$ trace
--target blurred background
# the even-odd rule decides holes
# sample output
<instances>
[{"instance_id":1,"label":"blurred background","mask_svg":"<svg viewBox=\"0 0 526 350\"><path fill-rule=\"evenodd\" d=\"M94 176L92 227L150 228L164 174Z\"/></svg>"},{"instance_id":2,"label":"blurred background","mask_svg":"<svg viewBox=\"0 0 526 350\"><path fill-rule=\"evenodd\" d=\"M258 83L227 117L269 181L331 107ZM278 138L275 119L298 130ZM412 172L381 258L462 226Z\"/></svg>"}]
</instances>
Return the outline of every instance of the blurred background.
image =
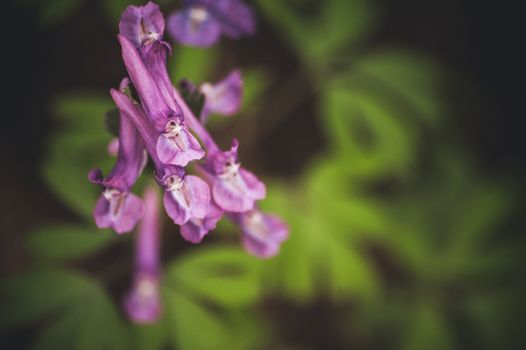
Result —
<instances>
[{"instance_id":1,"label":"blurred background","mask_svg":"<svg viewBox=\"0 0 526 350\"><path fill-rule=\"evenodd\" d=\"M174 82L187 78L195 82L218 81L234 68L241 67L246 87L242 111L232 118L211 118L210 129L223 148L239 137L241 162L266 180L269 195L261 207L285 218L292 232L277 258L261 261L246 254L239 245L237 228L225 221L197 247L180 239L178 228L165 219L163 235L163 318L157 325L133 326L121 311L121 300L131 283L133 262L133 234L121 236L95 228L90 215L99 191L87 181L87 171L99 165L107 172L113 161L105 151L111 136L104 128L104 114L113 108L108 92L125 74L116 37L120 14L127 5L145 2L114 0L10 0L3 3L3 105L0 231L0 349L313 349L526 349L524 330L526 308L524 202L525 149L521 70L524 59L514 47L521 42L519 11L490 1L344 0L250 0L258 18L257 36L239 41L224 40L211 50L176 46L168 65ZM165 16L181 5L175 0L161 0Z\"/></svg>"}]
</instances>

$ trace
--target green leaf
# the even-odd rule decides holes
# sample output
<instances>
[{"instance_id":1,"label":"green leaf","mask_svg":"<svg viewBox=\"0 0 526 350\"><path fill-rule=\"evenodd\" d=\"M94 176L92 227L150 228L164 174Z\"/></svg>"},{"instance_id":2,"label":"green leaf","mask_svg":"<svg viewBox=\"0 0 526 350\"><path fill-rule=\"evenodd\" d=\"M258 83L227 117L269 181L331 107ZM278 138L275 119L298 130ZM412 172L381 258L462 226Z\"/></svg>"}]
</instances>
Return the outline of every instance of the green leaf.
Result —
<instances>
[{"instance_id":1,"label":"green leaf","mask_svg":"<svg viewBox=\"0 0 526 350\"><path fill-rule=\"evenodd\" d=\"M222 248L202 248L194 253L185 255L169 268L168 279L177 288L223 306L234 308L255 302L260 295L259 276L258 271L260 265L257 259L238 248Z\"/></svg>"},{"instance_id":2,"label":"green leaf","mask_svg":"<svg viewBox=\"0 0 526 350\"><path fill-rule=\"evenodd\" d=\"M443 111L441 93L444 81L444 73L438 64L432 60L417 53L400 51L382 51L360 58L355 65L355 70L369 79L370 83L378 85L375 89L393 93L400 103L406 102L411 106L417 117L428 123L435 122L440 118Z\"/></svg>"},{"instance_id":3,"label":"green leaf","mask_svg":"<svg viewBox=\"0 0 526 350\"><path fill-rule=\"evenodd\" d=\"M46 159L43 163L42 171L45 179L50 189L71 208L75 210L87 219L91 220L91 213L100 190L88 182L87 176L90 170L99 167L108 172L114 160L107 153L107 145L111 138L105 130L104 123L104 114L113 106L108 98L90 94L73 94L62 96L55 101L54 115L56 120L60 123L60 127L49 139L49 147Z\"/></svg>"},{"instance_id":4,"label":"green leaf","mask_svg":"<svg viewBox=\"0 0 526 350\"><path fill-rule=\"evenodd\" d=\"M32 255L39 258L48 259L61 260L84 257L97 251L109 244L114 236L110 232L101 230L94 228L88 228L75 225L63 225L48 226L37 229L26 237L26 242L27 246Z\"/></svg>"},{"instance_id":5,"label":"green leaf","mask_svg":"<svg viewBox=\"0 0 526 350\"><path fill-rule=\"evenodd\" d=\"M76 350L105 349L114 350L129 349L127 331L125 326L108 296L100 287L94 285L89 293L85 293L77 302L66 309L64 313L53 322L37 339L33 348L36 350L48 350L62 348Z\"/></svg>"},{"instance_id":6,"label":"green leaf","mask_svg":"<svg viewBox=\"0 0 526 350\"><path fill-rule=\"evenodd\" d=\"M215 62L217 58L218 52L217 48L212 48L208 49L185 46L179 46L174 49L174 53L168 64L171 77L175 81L186 79L197 85L209 79L209 74L211 71L213 62Z\"/></svg>"},{"instance_id":7,"label":"green leaf","mask_svg":"<svg viewBox=\"0 0 526 350\"><path fill-rule=\"evenodd\" d=\"M455 343L451 336L448 328L448 324L437 309L435 305L428 302L422 302L422 304L418 305L412 320L412 325L407 335L403 348L405 350L418 350L422 349L437 350L449 349L453 350L456 348Z\"/></svg>"},{"instance_id":8,"label":"green leaf","mask_svg":"<svg viewBox=\"0 0 526 350\"><path fill-rule=\"evenodd\" d=\"M229 349L238 350L260 348L264 335L262 326L254 317L253 312L246 312L229 310L224 312L210 308L198 303L188 296L179 292L165 291L167 326L167 333L172 337L172 341L176 348L184 350L200 349L204 350L211 349Z\"/></svg>"},{"instance_id":9,"label":"green leaf","mask_svg":"<svg viewBox=\"0 0 526 350\"><path fill-rule=\"evenodd\" d=\"M92 282L79 274L65 270L43 269L32 271L23 275L6 279L0 284L1 308L3 311L0 321L0 329L11 329L21 325L39 320L54 312L58 311L78 302L83 296L92 292L93 288Z\"/></svg>"},{"instance_id":10,"label":"green leaf","mask_svg":"<svg viewBox=\"0 0 526 350\"><path fill-rule=\"evenodd\" d=\"M374 93L364 90L336 84L325 92L324 102L327 119L325 125L333 143L333 147L348 167L348 174L361 177L372 178L390 174L404 175L413 163L415 149L414 144L415 140L410 126L404 123L400 115L400 110L392 107Z\"/></svg>"}]
</instances>

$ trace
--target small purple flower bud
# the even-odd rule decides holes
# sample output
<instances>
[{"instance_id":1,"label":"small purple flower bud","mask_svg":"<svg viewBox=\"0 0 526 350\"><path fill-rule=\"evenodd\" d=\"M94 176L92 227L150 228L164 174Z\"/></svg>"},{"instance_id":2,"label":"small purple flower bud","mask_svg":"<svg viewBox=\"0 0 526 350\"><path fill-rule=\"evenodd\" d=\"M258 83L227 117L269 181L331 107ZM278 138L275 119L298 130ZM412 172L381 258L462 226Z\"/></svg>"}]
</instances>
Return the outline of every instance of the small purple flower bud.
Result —
<instances>
[{"instance_id":1,"label":"small purple flower bud","mask_svg":"<svg viewBox=\"0 0 526 350\"><path fill-rule=\"evenodd\" d=\"M263 258L269 258L276 255L279 251L281 243L288 238L289 230L287 225L277 216L263 213L257 209L243 213L237 215L236 220L239 224L242 230L242 242L245 249L251 254Z\"/></svg>"},{"instance_id":2,"label":"small purple flower bud","mask_svg":"<svg viewBox=\"0 0 526 350\"><path fill-rule=\"evenodd\" d=\"M157 321L161 313L161 299L159 290L160 270L160 259L159 255L160 247L160 232L159 201L158 190L150 186L145 191L144 197L145 211L136 240L136 254L135 260L136 267L133 287L126 297L124 303L124 308L131 320L137 323L146 324Z\"/></svg>"},{"instance_id":3,"label":"small purple flower bud","mask_svg":"<svg viewBox=\"0 0 526 350\"><path fill-rule=\"evenodd\" d=\"M142 203L140 199L129 192L146 164L147 156L144 149L144 145L137 130L133 124L121 113L119 133L119 144L118 157L114 167L108 176L104 178L100 170L97 169L90 172L89 177L90 181L105 188L94 209L94 215L96 223L99 228L112 228L118 233L130 232L142 215Z\"/></svg>"},{"instance_id":4,"label":"small purple flower bud","mask_svg":"<svg viewBox=\"0 0 526 350\"><path fill-rule=\"evenodd\" d=\"M265 198L266 194L266 189L264 184L251 172L241 167L237 157L238 141L234 138L231 150L224 152L216 152L210 156L206 168L208 176L212 183L212 193L214 201L221 209L231 212L245 212L253 209L255 201Z\"/></svg>"},{"instance_id":5,"label":"small purple flower bud","mask_svg":"<svg viewBox=\"0 0 526 350\"><path fill-rule=\"evenodd\" d=\"M156 180L165 190L163 201L166 212L176 224L182 225L192 218L200 219L204 219L210 211L210 203L211 199L210 190L208 184L197 176L185 175L184 171L181 167L171 166L165 166L162 174L156 173Z\"/></svg>"},{"instance_id":6,"label":"small purple flower bud","mask_svg":"<svg viewBox=\"0 0 526 350\"><path fill-rule=\"evenodd\" d=\"M168 32L180 43L193 46L206 47L210 46L216 43L222 33L231 38L237 38L253 34L255 30L255 21L251 9L239 0L185 0L183 3L183 9L172 14L168 19Z\"/></svg>"},{"instance_id":7,"label":"small purple flower bud","mask_svg":"<svg viewBox=\"0 0 526 350\"><path fill-rule=\"evenodd\" d=\"M207 118L210 114L217 114L225 116L230 116L236 113L240 106L242 101L243 81L239 70L233 70L227 77L216 84L205 83L200 86L200 91L205 97L205 102L201 116L202 123L205 123Z\"/></svg>"},{"instance_id":8,"label":"small purple flower bud","mask_svg":"<svg viewBox=\"0 0 526 350\"><path fill-rule=\"evenodd\" d=\"M124 36L138 48L145 44L162 38L164 31L165 24L163 15L160 10L158 5L151 2L149 2L144 6L139 7L130 5L123 11L119 25L119 33Z\"/></svg>"},{"instance_id":9,"label":"small purple flower bud","mask_svg":"<svg viewBox=\"0 0 526 350\"><path fill-rule=\"evenodd\" d=\"M224 211L219 208L212 202L210 207L210 211L208 215L203 219L191 218L188 222L181 226L180 231L181 234L184 239L192 243L196 244L201 242L205 235L207 235L211 230L215 229L217 222L222 218Z\"/></svg>"}]
</instances>

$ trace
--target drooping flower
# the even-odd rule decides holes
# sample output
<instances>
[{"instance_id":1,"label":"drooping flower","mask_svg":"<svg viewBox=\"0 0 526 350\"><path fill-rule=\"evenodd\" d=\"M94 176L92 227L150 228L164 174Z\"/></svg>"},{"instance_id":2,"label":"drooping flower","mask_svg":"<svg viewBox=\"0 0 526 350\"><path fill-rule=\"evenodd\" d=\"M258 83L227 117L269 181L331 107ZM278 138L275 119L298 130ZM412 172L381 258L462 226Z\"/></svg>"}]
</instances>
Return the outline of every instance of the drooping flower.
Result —
<instances>
[{"instance_id":1,"label":"drooping flower","mask_svg":"<svg viewBox=\"0 0 526 350\"><path fill-rule=\"evenodd\" d=\"M145 191L144 196L144 201L145 211L136 240L135 265L134 283L132 288L124 300L124 309L131 320L137 323L152 323L158 320L161 313L161 299L159 290L160 276L160 233L159 201L158 190L150 185Z\"/></svg>"},{"instance_id":2,"label":"drooping flower","mask_svg":"<svg viewBox=\"0 0 526 350\"><path fill-rule=\"evenodd\" d=\"M123 57L126 67L140 98L146 114L159 133L157 140L156 151L159 158L163 163L181 166L186 166L190 161L200 159L204 157L205 153L197 140L189 131L184 122L184 117L182 112L175 100L166 99L160 89L154 77L147 68L139 53L130 41L120 34L118 37L121 44ZM177 106L177 111L170 107L167 101L171 101L172 107ZM170 83L170 92L173 96L173 88Z\"/></svg>"},{"instance_id":3,"label":"drooping flower","mask_svg":"<svg viewBox=\"0 0 526 350\"><path fill-rule=\"evenodd\" d=\"M235 220L240 225L242 232L242 242L245 249L251 254L263 258L268 258L276 255L279 251L282 242L288 238L289 230L286 224L278 217L274 215L262 213L258 208L235 216Z\"/></svg>"},{"instance_id":4,"label":"drooping flower","mask_svg":"<svg viewBox=\"0 0 526 350\"><path fill-rule=\"evenodd\" d=\"M191 219L203 219L210 213L210 202L211 198L208 184L197 176L189 175L184 174L184 169L174 166L166 166L160 174L156 174L156 180L165 190L163 200L164 206L168 214L176 224L183 225Z\"/></svg>"},{"instance_id":5,"label":"drooping flower","mask_svg":"<svg viewBox=\"0 0 526 350\"><path fill-rule=\"evenodd\" d=\"M209 155L208 162L205 168L212 190L213 199L218 206L225 211L234 212L245 212L253 209L256 201L265 198L266 194L266 189L264 183L259 180L254 174L240 166L237 155L238 145L238 141L234 138L231 150L224 152L219 152Z\"/></svg>"},{"instance_id":6,"label":"drooping flower","mask_svg":"<svg viewBox=\"0 0 526 350\"><path fill-rule=\"evenodd\" d=\"M234 70L225 78L216 84L205 83L200 86L199 90L205 97L205 103L200 118L202 123L204 124L210 114L217 114L225 116L230 116L236 113L241 105L242 97L243 81L239 70Z\"/></svg>"},{"instance_id":7,"label":"drooping flower","mask_svg":"<svg viewBox=\"0 0 526 350\"><path fill-rule=\"evenodd\" d=\"M204 237L206 235L212 230L216 227L218 221L222 218L224 211L219 208L212 201L209 214L202 219L194 218L190 219L188 222L181 226L180 231L183 238L188 241L195 244L200 243Z\"/></svg>"},{"instance_id":8,"label":"drooping flower","mask_svg":"<svg viewBox=\"0 0 526 350\"><path fill-rule=\"evenodd\" d=\"M183 44L194 46L207 47L212 45L217 42L221 34L233 39L254 34L255 28L255 23L254 16L251 9L240 0L183 0L183 9L172 14L168 19L168 31L177 41Z\"/></svg>"},{"instance_id":9,"label":"drooping flower","mask_svg":"<svg viewBox=\"0 0 526 350\"><path fill-rule=\"evenodd\" d=\"M138 132L133 124L121 114L119 132L119 142L118 157L114 167L108 176L104 178L101 171L98 169L92 170L89 175L90 181L104 187L103 192L97 202L93 213L96 223L99 228L112 228L118 233L123 233L131 231L142 215L143 209L142 201L129 191L144 168L147 159L144 149L144 145Z\"/></svg>"},{"instance_id":10,"label":"drooping flower","mask_svg":"<svg viewBox=\"0 0 526 350\"><path fill-rule=\"evenodd\" d=\"M153 161L155 168L155 176L158 183L165 191L163 202L167 213L176 224L182 225L192 218L203 219L209 213L211 197L208 184L197 176L190 175L186 175L183 168L178 166L164 164L159 158L155 146L155 140L156 134L153 126L149 124L140 105L134 104L128 96L116 90L111 90L111 94L115 102L124 115L132 121L135 125L143 139L147 149Z\"/></svg>"}]
</instances>

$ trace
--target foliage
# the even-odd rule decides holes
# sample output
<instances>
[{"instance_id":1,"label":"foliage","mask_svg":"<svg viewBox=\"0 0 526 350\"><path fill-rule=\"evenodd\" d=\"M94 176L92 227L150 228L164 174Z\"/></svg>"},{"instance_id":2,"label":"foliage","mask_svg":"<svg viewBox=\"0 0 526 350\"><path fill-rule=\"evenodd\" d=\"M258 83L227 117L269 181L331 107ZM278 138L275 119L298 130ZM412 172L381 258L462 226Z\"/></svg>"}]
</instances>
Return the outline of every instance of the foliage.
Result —
<instances>
[{"instance_id":1,"label":"foliage","mask_svg":"<svg viewBox=\"0 0 526 350\"><path fill-rule=\"evenodd\" d=\"M256 261L231 244L227 225L214 234L220 238L171 258L164 271L163 301L166 308L161 323L151 326L132 326L121 319L117 303L100 280L67 267L72 261L92 256L120 238L93 228L89 217L98 192L87 182L86 173L96 164L112 165L105 148L111 136L104 129L103 116L112 106L107 95L73 93L58 97L54 108L59 130L51 136L48 156L42 170L50 189L82 220L77 224L56 224L37 229L26 237L28 251L38 260L38 267L4 282L0 289L2 313L10 316L0 321L3 330L48 320L34 344L35 349L59 348L78 349L163 349L170 346L180 349L234 349L279 348L285 346L264 306L267 301L279 299L306 308L321 299L337 305L356 305L340 325L343 329L361 329L356 338L334 341L372 343L379 334L392 349L459 349L469 345L482 349L510 348L519 334L510 315L520 314L522 294L510 292L512 287L524 287L512 277L523 261L516 236L500 245L496 233L507 234L500 229L514 208L514 185L503 185L489 180L475 170L469 157L456 150L441 137L447 116L440 94L447 73L432 60L409 51L379 49L363 55L358 46L370 35L378 16L376 10L368 0L299 1L263 0L256 2L262 16L284 33L318 88L319 118L329 144L327 150L311 161L306 171L292 181L269 179L268 199L261 206L284 217L291 227L291 235L279 256L269 261ZM199 84L208 75L220 51L176 47L177 58L171 72L176 79L188 78ZM271 82L260 69L246 70L247 99L254 100L263 95ZM53 10L58 22L79 2L53 0L42 14L44 20ZM104 8L117 14L123 6L120 1L108 1ZM463 328L472 330L471 334L459 334Z\"/></svg>"}]
</instances>

